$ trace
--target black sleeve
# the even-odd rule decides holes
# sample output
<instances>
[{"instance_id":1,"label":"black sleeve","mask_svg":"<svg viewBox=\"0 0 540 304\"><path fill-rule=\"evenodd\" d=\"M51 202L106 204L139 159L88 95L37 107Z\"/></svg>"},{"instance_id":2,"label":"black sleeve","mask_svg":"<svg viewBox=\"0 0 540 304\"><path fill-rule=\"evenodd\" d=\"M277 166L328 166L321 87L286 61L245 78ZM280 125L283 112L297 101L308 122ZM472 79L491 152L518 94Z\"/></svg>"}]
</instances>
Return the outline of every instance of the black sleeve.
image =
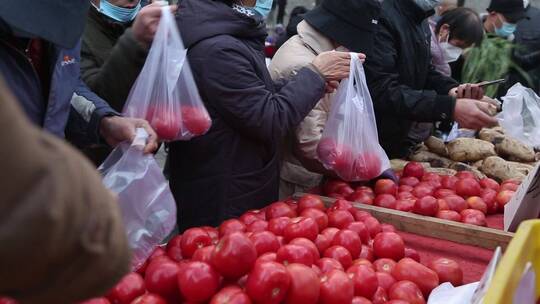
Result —
<instances>
[{"instance_id":1,"label":"black sleeve","mask_svg":"<svg viewBox=\"0 0 540 304\"><path fill-rule=\"evenodd\" d=\"M532 70L537 68L540 67L540 52L539 50L532 52L527 52L521 51L518 49L516 49L513 54L513 58L516 64L523 69L529 71L527 70Z\"/></svg>"}]
</instances>

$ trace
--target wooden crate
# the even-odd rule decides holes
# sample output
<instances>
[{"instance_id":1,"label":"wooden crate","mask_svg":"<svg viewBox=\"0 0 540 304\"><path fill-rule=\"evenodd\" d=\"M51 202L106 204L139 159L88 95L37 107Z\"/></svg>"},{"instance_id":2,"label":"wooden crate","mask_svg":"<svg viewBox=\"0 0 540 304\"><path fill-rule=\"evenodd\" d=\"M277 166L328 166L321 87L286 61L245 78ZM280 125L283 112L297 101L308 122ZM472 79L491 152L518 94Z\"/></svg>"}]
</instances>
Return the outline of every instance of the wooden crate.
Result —
<instances>
[{"instance_id":1,"label":"wooden crate","mask_svg":"<svg viewBox=\"0 0 540 304\"><path fill-rule=\"evenodd\" d=\"M398 230L418 235L430 237L493 250L499 246L504 250L508 245L514 234L500 230L467 224L425 216L419 215L412 213L357 203L352 203L356 208L366 211L381 222L394 225ZM327 206L330 206L336 199L320 196ZM298 198L304 195L304 193L296 193L293 198Z\"/></svg>"}]
</instances>

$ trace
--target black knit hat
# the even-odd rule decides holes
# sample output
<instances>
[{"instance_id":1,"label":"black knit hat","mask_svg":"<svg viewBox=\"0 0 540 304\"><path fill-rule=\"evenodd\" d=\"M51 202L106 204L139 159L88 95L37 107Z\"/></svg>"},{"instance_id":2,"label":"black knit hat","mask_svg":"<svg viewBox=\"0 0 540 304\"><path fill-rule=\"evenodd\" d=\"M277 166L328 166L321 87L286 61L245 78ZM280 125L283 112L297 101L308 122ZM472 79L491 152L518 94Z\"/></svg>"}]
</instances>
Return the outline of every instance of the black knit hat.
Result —
<instances>
[{"instance_id":1,"label":"black knit hat","mask_svg":"<svg viewBox=\"0 0 540 304\"><path fill-rule=\"evenodd\" d=\"M523 0L492 0L487 10L490 12L494 12L499 13L503 15L507 18L510 23L516 23L520 20L525 18L526 14Z\"/></svg>"},{"instance_id":2,"label":"black knit hat","mask_svg":"<svg viewBox=\"0 0 540 304\"><path fill-rule=\"evenodd\" d=\"M378 27L378 21L381 11L381 3L377 0L324 0L322 4L305 15L306 22L330 39L354 52L360 52L370 54L373 46L373 39Z\"/></svg>"}]
</instances>

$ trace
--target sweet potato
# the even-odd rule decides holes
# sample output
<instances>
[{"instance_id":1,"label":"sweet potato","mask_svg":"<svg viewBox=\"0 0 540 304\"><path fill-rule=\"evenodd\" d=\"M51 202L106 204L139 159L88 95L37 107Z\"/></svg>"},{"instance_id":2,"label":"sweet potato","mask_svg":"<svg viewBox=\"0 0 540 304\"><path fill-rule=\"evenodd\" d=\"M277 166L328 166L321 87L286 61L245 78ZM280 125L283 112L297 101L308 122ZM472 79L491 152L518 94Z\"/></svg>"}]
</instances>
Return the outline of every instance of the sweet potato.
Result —
<instances>
[{"instance_id":1,"label":"sweet potato","mask_svg":"<svg viewBox=\"0 0 540 304\"><path fill-rule=\"evenodd\" d=\"M448 151L451 159L458 162L473 162L484 159L490 156L496 156L495 148L493 144L479 139L469 138L459 138L450 142L447 146Z\"/></svg>"},{"instance_id":2,"label":"sweet potato","mask_svg":"<svg viewBox=\"0 0 540 304\"><path fill-rule=\"evenodd\" d=\"M507 161L507 164L508 162L510 168L525 175L527 175L535 168L532 166L527 164L516 162L511 161Z\"/></svg>"},{"instance_id":3,"label":"sweet potato","mask_svg":"<svg viewBox=\"0 0 540 304\"><path fill-rule=\"evenodd\" d=\"M472 164L472 168L473 167L477 169L480 169L483 163L483 160L480 160L475 162Z\"/></svg>"},{"instance_id":4,"label":"sweet potato","mask_svg":"<svg viewBox=\"0 0 540 304\"><path fill-rule=\"evenodd\" d=\"M428 148L430 152L432 152L444 157L448 157L448 151L445 144L443 140L440 139L433 136L430 136L424 143Z\"/></svg>"},{"instance_id":5,"label":"sweet potato","mask_svg":"<svg viewBox=\"0 0 540 304\"><path fill-rule=\"evenodd\" d=\"M489 177L493 178L501 182L510 179L515 179L521 181L525 178L524 174L515 170L516 169L512 168L508 162L501 158L496 156L492 156L494 157L489 157L484 160L481 170Z\"/></svg>"},{"instance_id":6,"label":"sweet potato","mask_svg":"<svg viewBox=\"0 0 540 304\"><path fill-rule=\"evenodd\" d=\"M504 135L492 129L488 129L484 128L479 133L479 139L493 143L496 138L500 137L504 137Z\"/></svg>"},{"instance_id":7,"label":"sweet potato","mask_svg":"<svg viewBox=\"0 0 540 304\"><path fill-rule=\"evenodd\" d=\"M438 174L439 175L447 175L452 176L458 173L457 172L457 171L452 169L446 168L434 168L430 167L425 169L425 172L434 173Z\"/></svg>"},{"instance_id":8,"label":"sweet potato","mask_svg":"<svg viewBox=\"0 0 540 304\"><path fill-rule=\"evenodd\" d=\"M440 156L434 153L426 151L417 151L410 156L410 160L411 160L419 162L428 162L431 166L432 167L438 167L447 168L451 165L452 161L449 159Z\"/></svg>"},{"instance_id":9,"label":"sweet potato","mask_svg":"<svg viewBox=\"0 0 540 304\"><path fill-rule=\"evenodd\" d=\"M479 179L485 178L486 177L484 173L483 173L479 170L467 164L459 162L453 162L455 163L451 164L450 169L452 169L458 172L461 171L467 171L471 172Z\"/></svg>"},{"instance_id":10,"label":"sweet potato","mask_svg":"<svg viewBox=\"0 0 540 304\"><path fill-rule=\"evenodd\" d=\"M531 148L517 140L507 136L499 137L494 140L494 143L498 154L503 157L522 162L532 162L536 160L534 149Z\"/></svg>"}]
</instances>

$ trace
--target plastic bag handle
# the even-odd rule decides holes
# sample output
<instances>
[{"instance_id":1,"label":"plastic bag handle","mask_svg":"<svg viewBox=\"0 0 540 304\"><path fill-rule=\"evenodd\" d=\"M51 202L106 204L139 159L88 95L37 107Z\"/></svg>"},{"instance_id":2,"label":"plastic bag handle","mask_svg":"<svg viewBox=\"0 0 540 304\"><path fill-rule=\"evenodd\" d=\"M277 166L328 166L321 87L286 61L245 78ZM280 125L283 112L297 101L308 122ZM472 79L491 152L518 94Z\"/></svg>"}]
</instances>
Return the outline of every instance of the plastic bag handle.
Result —
<instances>
[{"instance_id":1,"label":"plastic bag handle","mask_svg":"<svg viewBox=\"0 0 540 304\"><path fill-rule=\"evenodd\" d=\"M131 146L140 148L138 147L144 148L145 144L146 145L149 135L145 129L143 128L137 128L135 137L131 145Z\"/></svg>"}]
</instances>

